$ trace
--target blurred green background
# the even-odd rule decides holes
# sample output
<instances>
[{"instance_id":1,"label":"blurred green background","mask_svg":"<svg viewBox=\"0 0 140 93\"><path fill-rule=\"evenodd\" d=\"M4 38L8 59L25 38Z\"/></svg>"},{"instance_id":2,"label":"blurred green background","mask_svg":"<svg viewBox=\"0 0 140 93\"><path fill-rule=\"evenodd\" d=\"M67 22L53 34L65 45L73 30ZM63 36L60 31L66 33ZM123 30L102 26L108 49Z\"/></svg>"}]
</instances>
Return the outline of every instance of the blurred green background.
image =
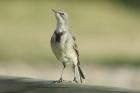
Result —
<instances>
[{"instance_id":1,"label":"blurred green background","mask_svg":"<svg viewBox=\"0 0 140 93\"><path fill-rule=\"evenodd\" d=\"M120 87L139 89L140 87L140 49L140 0L0 0L0 75L9 75L31 77L36 78L57 80L61 74L62 64L57 61L51 50L50 43L50 39L55 29L56 25L56 20L53 13L50 9L54 9L58 10L61 9L65 11L69 14L70 24L70 29L72 33L76 36L79 49L80 55L81 66L86 77L85 84L100 85ZM73 75L69 69L64 75L65 79L71 80L73 79Z\"/></svg>"},{"instance_id":2,"label":"blurred green background","mask_svg":"<svg viewBox=\"0 0 140 93\"><path fill-rule=\"evenodd\" d=\"M21 60L29 62L46 62L57 61L52 53L50 46L50 39L54 30L55 30L56 22L54 15L51 9L61 9L68 12L70 20L70 29L74 34L77 38L77 42L79 47L81 61L86 63L105 64L109 65L112 64L118 65L122 64L127 65L127 64L132 65L140 65L140 6L140 0L0 0L0 61L8 61Z\"/></svg>"}]
</instances>

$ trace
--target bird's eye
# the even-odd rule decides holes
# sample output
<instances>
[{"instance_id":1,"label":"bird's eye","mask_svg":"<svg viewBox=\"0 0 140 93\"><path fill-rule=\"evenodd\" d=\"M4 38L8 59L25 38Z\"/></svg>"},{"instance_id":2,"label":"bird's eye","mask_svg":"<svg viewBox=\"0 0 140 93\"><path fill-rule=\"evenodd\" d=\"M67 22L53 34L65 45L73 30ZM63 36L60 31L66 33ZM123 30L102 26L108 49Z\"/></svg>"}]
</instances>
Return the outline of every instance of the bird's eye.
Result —
<instances>
[{"instance_id":1,"label":"bird's eye","mask_svg":"<svg viewBox=\"0 0 140 93\"><path fill-rule=\"evenodd\" d=\"M60 13L61 16L65 15L63 14L65 13Z\"/></svg>"}]
</instances>

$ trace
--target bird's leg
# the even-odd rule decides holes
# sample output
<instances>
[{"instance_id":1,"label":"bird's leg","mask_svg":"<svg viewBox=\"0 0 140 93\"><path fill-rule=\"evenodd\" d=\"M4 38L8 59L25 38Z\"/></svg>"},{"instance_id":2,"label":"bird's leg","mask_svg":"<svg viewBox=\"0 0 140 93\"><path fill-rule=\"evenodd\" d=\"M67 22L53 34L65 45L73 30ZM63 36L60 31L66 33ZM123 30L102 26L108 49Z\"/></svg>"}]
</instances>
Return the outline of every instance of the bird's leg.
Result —
<instances>
[{"instance_id":1,"label":"bird's leg","mask_svg":"<svg viewBox=\"0 0 140 93\"><path fill-rule=\"evenodd\" d=\"M75 69L76 71L76 67L73 63L73 69L74 77L73 81L77 83L78 81L76 79L76 74Z\"/></svg>"},{"instance_id":2,"label":"bird's leg","mask_svg":"<svg viewBox=\"0 0 140 93\"><path fill-rule=\"evenodd\" d=\"M59 80L57 81L62 82L63 80L62 78L64 70L66 66L67 65L63 64L63 67L61 75Z\"/></svg>"}]
</instances>

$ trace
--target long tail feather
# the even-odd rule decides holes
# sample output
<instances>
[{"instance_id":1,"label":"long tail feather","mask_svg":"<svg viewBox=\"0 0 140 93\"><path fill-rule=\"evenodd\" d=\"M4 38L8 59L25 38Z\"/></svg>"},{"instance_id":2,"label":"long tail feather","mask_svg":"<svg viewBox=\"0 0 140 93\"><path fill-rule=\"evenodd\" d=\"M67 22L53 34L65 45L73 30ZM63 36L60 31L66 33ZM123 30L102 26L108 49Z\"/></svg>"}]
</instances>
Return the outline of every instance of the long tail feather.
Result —
<instances>
[{"instance_id":1,"label":"long tail feather","mask_svg":"<svg viewBox=\"0 0 140 93\"><path fill-rule=\"evenodd\" d=\"M82 70L78 64L78 68L80 76L84 79L85 79L85 77L82 71Z\"/></svg>"},{"instance_id":2,"label":"long tail feather","mask_svg":"<svg viewBox=\"0 0 140 93\"><path fill-rule=\"evenodd\" d=\"M76 74L75 78L76 76L76 81L80 83L82 83L82 79L85 79L85 77L79 65L76 65L75 68L75 76Z\"/></svg>"}]
</instances>

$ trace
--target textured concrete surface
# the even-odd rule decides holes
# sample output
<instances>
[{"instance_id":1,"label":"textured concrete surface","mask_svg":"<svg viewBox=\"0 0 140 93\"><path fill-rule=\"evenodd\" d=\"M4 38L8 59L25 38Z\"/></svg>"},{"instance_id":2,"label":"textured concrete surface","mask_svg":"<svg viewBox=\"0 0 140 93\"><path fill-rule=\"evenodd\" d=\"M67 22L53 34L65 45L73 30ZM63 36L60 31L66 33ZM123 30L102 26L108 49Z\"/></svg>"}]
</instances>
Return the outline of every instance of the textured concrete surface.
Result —
<instances>
[{"instance_id":1,"label":"textured concrete surface","mask_svg":"<svg viewBox=\"0 0 140 93\"><path fill-rule=\"evenodd\" d=\"M85 75L86 79L84 80L83 81L84 84L91 85L105 86L112 87L118 87L130 89L135 89L140 90L140 68L124 66L115 67L102 66L90 64L85 64L81 62L81 66ZM61 72L62 68L62 64L56 61L56 64L50 63L38 63L28 63L24 61L23 62L19 61L8 61L10 62L3 61L5 62L0 62L0 75L7 75L14 76L27 77L34 78L51 80L55 80L59 79ZM67 80L73 80L73 73L71 67L69 66L64 72L64 79Z\"/></svg>"},{"instance_id":2,"label":"textured concrete surface","mask_svg":"<svg viewBox=\"0 0 140 93\"><path fill-rule=\"evenodd\" d=\"M66 81L62 83L57 83L54 81L44 80L28 78L21 77L5 76L0 76L0 93L140 93L140 92L136 91L129 90L125 89L123 89L112 87L95 86L83 85L77 84L70 82Z\"/></svg>"}]
</instances>

